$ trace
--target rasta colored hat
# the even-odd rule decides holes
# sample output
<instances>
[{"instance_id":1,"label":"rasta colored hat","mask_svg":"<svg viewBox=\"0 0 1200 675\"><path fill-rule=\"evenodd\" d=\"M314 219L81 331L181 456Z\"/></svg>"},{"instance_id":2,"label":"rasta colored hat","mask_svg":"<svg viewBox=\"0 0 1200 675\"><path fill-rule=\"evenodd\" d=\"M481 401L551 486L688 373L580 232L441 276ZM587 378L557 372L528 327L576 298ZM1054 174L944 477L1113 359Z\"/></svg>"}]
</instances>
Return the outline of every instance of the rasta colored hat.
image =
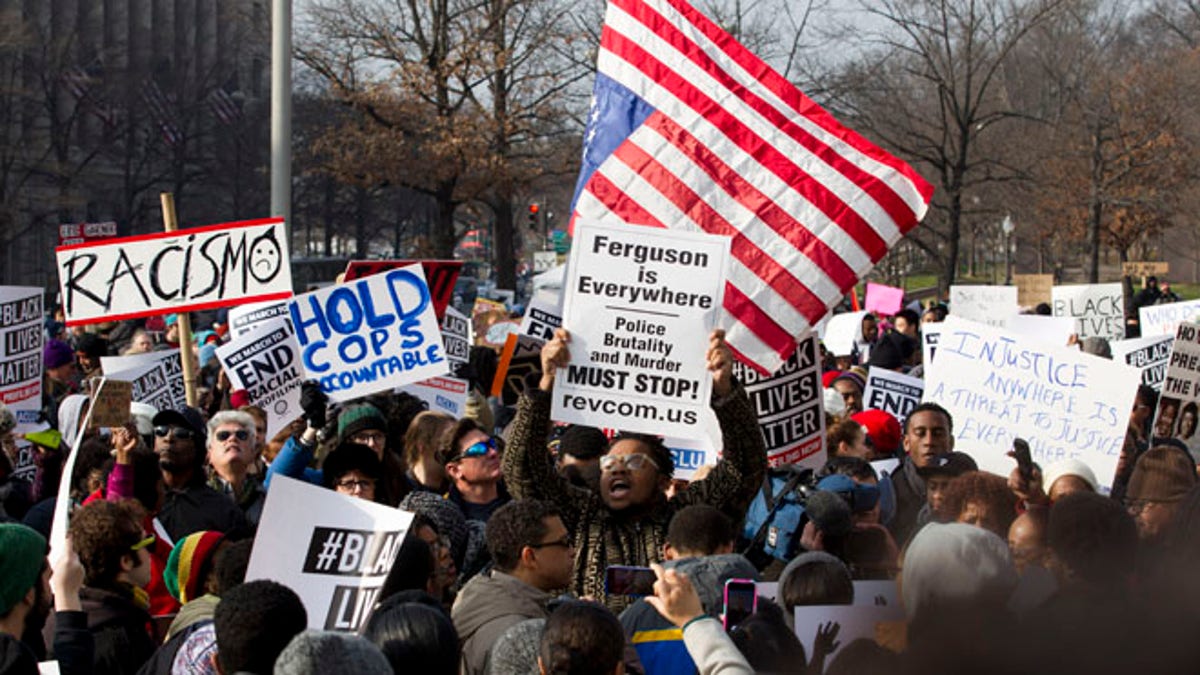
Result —
<instances>
[{"instance_id":1,"label":"rasta colored hat","mask_svg":"<svg viewBox=\"0 0 1200 675\"><path fill-rule=\"evenodd\" d=\"M885 455L893 455L899 449L902 437L902 432L900 424L894 416L884 411L872 408L862 411L851 416L853 420L865 427L867 434L875 448L877 453Z\"/></svg>"},{"instance_id":2,"label":"rasta colored hat","mask_svg":"<svg viewBox=\"0 0 1200 675\"><path fill-rule=\"evenodd\" d=\"M46 563L47 543L43 536L28 526L16 523L2 523L0 527L0 614L7 614L37 582Z\"/></svg>"},{"instance_id":3,"label":"rasta colored hat","mask_svg":"<svg viewBox=\"0 0 1200 675\"><path fill-rule=\"evenodd\" d=\"M204 581L213 566L216 550L225 537L222 533L213 531L201 531L189 535L177 543L172 550L163 571L164 584L171 595L183 605L204 594Z\"/></svg>"},{"instance_id":4,"label":"rasta colored hat","mask_svg":"<svg viewBox=\"0 0 1200 675\"><path fill-rule=\"evenodd\" d=\"M832 387L837 381L849 381L855 385L861 391L865 390L866 381L864 377L856 372L852 370L843 372L832 380L829 386Z\"/></svg>"},{"instance_id":5,"label":"rasta colored hat","mask_svg":"<svg viewBox=\"0 0 1200 675\"><path fill-rule=\"evenodd\" d=\"M1131 475L1126 494L1128 499L1167 503L1180 501L1196 483L1195 465L1188 453L1174 447L1158 446L1149 449L1139 458Z\"/></svg>"},{"instance_id":6,"label":"rasta colored hat","mask_svg":"<svg viewBox=\"0 0 1200 675\"><path fill-rule=\"evenodd\" d=\"M60 340L54 339L47 341L43 349L43 363L45 368L52 369L60 367L75 361L75 353L68 344Z\"/></svg>"},{"instance_id":7,"label":"rasta colored hat","mask_svg":"<svg viewBox=\"0 0 1200 675\"><path fill-rule=\"evenodd\" d=\"M387 433L387 423L382 413L374 405L364 403L351 405L344 408L338 418L338 438L343 441L348 440L356 434L368 430L377 430Z\"/></svg>"}]
</instances>

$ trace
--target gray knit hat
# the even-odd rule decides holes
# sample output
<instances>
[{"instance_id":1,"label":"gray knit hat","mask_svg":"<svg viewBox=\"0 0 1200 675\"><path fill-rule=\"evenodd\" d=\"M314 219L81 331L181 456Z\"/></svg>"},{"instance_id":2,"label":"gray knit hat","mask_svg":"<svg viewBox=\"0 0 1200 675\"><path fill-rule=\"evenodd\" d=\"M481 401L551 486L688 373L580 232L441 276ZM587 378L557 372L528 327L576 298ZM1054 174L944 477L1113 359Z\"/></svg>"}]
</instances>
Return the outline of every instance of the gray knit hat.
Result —
<instances>
[{"instance_id":1,"label":"gray knit hat","mask_svg":"<svg viewBox=\"0 0 1200 675\"><path fill-rule=\"evenodd\" d=\"M415 491L408 494L399 504L400 509L423 515L434 522L439 534L450 541L451 556L460 570L466 555L469 535L465 517L458 507L444 498L434 493L423 491Z\"/></svg>"},{"instance_id":2,"label":"gray knit hat","mask_svg":"<svg viewBox=\"0 0 1200 675\"><path fill-rule=\"evenodd\" d=\"M294 637L275 662L274 675L323 675L329 673L354 673L358 675L389 675L393 672L391 666L380 650L369 641L358 635L325 631L305 630Z\"/></svg>"},{"instance_id":3,"label":"gray knit hat","mask_svg":"<svg viewBox=\"0 0 1200 675\"><path fill-rule=\"evenodd\" d=\"M491 649L487 672L490 675L538 675L540 672L538 664L539 647L546 619L538 618L522 621L507 629L499 638Z\"/></svg>"}]
</instances>

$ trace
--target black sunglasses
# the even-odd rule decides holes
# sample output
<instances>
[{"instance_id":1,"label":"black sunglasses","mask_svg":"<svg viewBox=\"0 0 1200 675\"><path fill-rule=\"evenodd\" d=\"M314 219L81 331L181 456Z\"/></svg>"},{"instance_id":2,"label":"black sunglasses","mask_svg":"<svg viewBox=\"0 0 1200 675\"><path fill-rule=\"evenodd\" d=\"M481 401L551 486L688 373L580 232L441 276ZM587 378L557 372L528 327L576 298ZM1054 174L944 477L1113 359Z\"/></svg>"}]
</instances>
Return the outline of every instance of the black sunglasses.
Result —
<instances>
[{"instance_id":1,"label":"black sunglasses","mask_svg":"<svg viewBox=\"0 0 1200 675\"><path fill-rule=\"evenodd\" d=\"M175 427L164 425L154 427L154 436L164 438L171 435L180 440L189 440L197 437L197 433L189 428L181 427Z\"/></svg>"},{"instance_id":2,"label":"black sunglasses","mask_svg":"<svg viewBox=\"0 0 1200 675\"><path fill-rule=\"evenodd\" d=\"M218 442L223 442L227 440L232 436L236 436L237 440L241 441L245 441L249 439L249 434L246 430L240 429L235 431L223 430L215 432L215 437Z\"/></svg>"}]
</instances>

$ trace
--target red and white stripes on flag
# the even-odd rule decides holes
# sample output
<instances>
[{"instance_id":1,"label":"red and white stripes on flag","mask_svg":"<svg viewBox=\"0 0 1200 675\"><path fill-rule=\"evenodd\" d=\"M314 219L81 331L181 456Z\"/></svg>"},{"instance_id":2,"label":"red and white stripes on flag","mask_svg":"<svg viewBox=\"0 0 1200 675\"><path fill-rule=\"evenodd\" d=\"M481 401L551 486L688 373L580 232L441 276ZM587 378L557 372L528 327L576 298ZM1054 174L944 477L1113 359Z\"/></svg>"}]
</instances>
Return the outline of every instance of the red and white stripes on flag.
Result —
<instances>
[{"instance_id":1,"label":"red and white stripes on flag","mask_svg":"<svg viewBox=\"0 0 1200 675\"><path fill-rule=\"evenodd\" d=\"M588 174L588 147L613 128L595 102L585 145L585 168L576 197L574 218L628 223L730 235L733 255L725 301L728 341L743 361L762 371L774 372L795 350L797 339L819 321L925 214L933 189L912 168L846 128L685 0L609 0L598 60L598 81L604 77L631 93L646 114Z\"/></svg>"},{"instance_id":2,"label":"red and white stripes on flag","mask_svg":"<svg viewBox=\"0 0 1200 675\"><path fill-rule=\"evenodd\" d=\"M183 141L183 134L175 121L175 116L172 110L174 104L164 93L157 83L152 79L148 79L143 82L142 89L142 97L159 129L163 141L169 146L174 146Z\"/></svg>"},{"instance_id":3,"label":"red and white stripes on flag","mask_svg":"<svg viewBox=\"0 0 1200 675\"><path fill-rule=\"evenodd\" d=\"M241 111L236 102L228 92L222 87L217 87L211 92L207 98L208 104L215 117L223 124L227 126L231 125L237 122L241 116Z\"/></svg>"}]
</instances>

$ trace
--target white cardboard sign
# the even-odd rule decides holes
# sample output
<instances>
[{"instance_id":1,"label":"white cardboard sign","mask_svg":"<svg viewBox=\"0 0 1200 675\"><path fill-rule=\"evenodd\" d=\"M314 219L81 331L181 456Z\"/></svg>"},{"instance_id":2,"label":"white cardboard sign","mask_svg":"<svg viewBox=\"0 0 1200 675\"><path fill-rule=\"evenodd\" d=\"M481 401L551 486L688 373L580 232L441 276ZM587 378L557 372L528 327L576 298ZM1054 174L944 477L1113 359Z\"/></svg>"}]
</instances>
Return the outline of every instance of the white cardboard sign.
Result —
<instances>
[{"instance_id":1,"label":"white cardboard sign","mask_svg":"<svg viewBox=\"0 0 1200 675\"><path fill-rule=\"evenodd\" d=\"M1142 337L1166 335L1174 337L1176 326L1181 322L1195 322L1200 321L1200 299L1173 303L1144 306L1139 309L1139 323Z\"/></svg>"},{"instance_id":2,"label":"white cardboard sign","mask_svg":"<svg viewBox=\"0 0 1200 675\"><path fill-rule=\"evenodd\" d=\"M235 339L251 332L260 324L276 317L288 317L288 310L287 303L283 301L273 301L275 302L253 303L230 308L228 315L228 320L231 338Z\"/></svg>"},{"instance_id":3,"label":"white cardboard sign","mask_svg":"<svg viewBox=\"0 0 1200 675\"><path fill-rule=\"evenodd\" d=\"M1038 315L1019 314L1012 317L1008 324L1008 330L1017 335L1034 339L1056 346L1065 346L1070 338L1075 332L1075 320L1069 317L1061 317Z\"/></svg>"},{"instance_id":4,"label":"white cardboard sign","mask_svg":"<svg viewBox=\"0 0 1200 675\"><path fill-rule=\"evenodd\" d=\"M1007 327L1010 319L1019 312L1018 289L1014 286L960 285L951 285L950 290L950 310L953 315L990 326L1003 328Z\"/></svg>"},{"instance_id":5,"label":"white cardboard sign","mask_svg":"<svg viewBox=\"0 0 1200 675\"><path fill-rule=\"evenodd\" d=\"M530 336L543 341L551 341L555 329L562 326L562 312L559 305L550 303L540 297L536 297L531 300L520 325L520 334Z\"/></svg>"},{"instance_id":6,"label":"white cardboard sign","mask_svg":"<svg viewBox=\"0 0 1200 675\"><path fill-rule=\"evenodd\" d=\"M727 237L646 227L602 225L583 222L577 225L564 292L563 325L571 332L570 363L557 374L552 401L552 417L557 421L622 429L679 438L695 437L702 411L709 406L712 379L705 364L709 338L721 310L730 245Z\"/></svg>"},{"instance_id":7,"label":"white cardboard sign","mask_svg":"<svg viewBox=\"0 0 1200 675\"><path fill-rule=\"evenodd\" d=\"M100 359L102 369L106 376L119 380L134 383L134 401L150 404L159 410L172 409L179 410L187 406L186 390L179 348L139 354L134 354L123 356L104 356ZM156 372L160 374L154 375L147 374ZM155 369L156 364L161 370Z\"/></svg>"},{"instance_id":8,"label":"white cardboard sign","mask_svg":"<svg viewBox=\"0 0 1200 675\"><path fill-rule=\"evenodd\" d=\"M403 386L398 389L413 395L425 402L432 411L444 412L456 418L464 417L469 391L469 381L451 377L435 377Z\"/></svg>"},{"instance_id":9,"label":"white cardboard sign","mask_svg":"<svg viewBox=\"0 0 1200 675\"><path fill-rule=\"evenodd\" d=\"M863 409L878 409L891 414L903 424L908 413L920 403L924 389L924 380L885 369L871 367L868 372L868 376L863 396Z\"/></svg>"},{"instance_id":10,"label":"white cardboard sign","mask_svg":"<svg viewBox=\"0 0 1200 675\"><path fill-rule=\"evenodd\" d=\"M1054 316L1072 317L1075 321L1075 331L1081 339L1089 337L1102 337L1112 341L1124 339L1125 333L1124 298L1123 284L1119 283L1057 286L1052 288L1052 308Z\"/></svg>"},{"instance_id":11,"label":"white cardboard sign","mask_svg":"<svg viewBox=\"0 0 1200 675\"><path fill-rule=\"evenodd\" d=\"M765 376L739 362L734 365L734 374L743 384L756 410L768 453L768 460L771 465L790 464L819 468L824 465L827 457L825 446L825 424L818 345L815 335L799 342L793 355L773 375Z\"/></svg>"},{"instance_id":12,"label":"white cardboard sign","mask_svg":"<svg viewBox=\"0 0 1200 675\"><path fill-rule=\"evenodd\" d=\"M1174 335L1158 335L1111 343L1114 360L1123 361L1127 364L1140 370L1142 374L1142 383L1160 391L1166 376L1167 368L1173 344L1175 339Z\"/></svg>"},{"instance_id":13,"label":"white cardboard sign","mask_svg":"<svg viewBox=\"0 0 1200 675\"><path fill-rule=\"evenodd\" d=\"M822 338L828 352L834 356L848 356L854 353L857 342L861 339L862 325L862 319L869 312L859 311L832 315L828 317Z\"/></svg>"},{"instance_id":14,"label":"white cardboard sign","mask_svg":"<svg viewBox=\"0 0 1200 675\"><path fill-rule=\"evenodd\" d=\"M256 324L253 330L230 343L217 348L216 354L234 390L245 389L251 403L267 412L267 438L271 438L302 414L300 397L303 375L300 363L300 349L289 319L283 315Z\"/></svg>"},{"instance_id":15,"label":"white cardboard sign","mask_svg":"<svg viewBox=\"0 0 1200 675\"><path fill-rule=\"evenodd\" d=\"M1173 438L1186 445L1193 457L1200 456L1200 386L1200 324L1185 322L1178 324L1152 428L1154 438Z\"/></svg>"},{"instance_id":16,"label":"white cardboard sign","mask_svg":"<svg viewBox=\"0 0 1200 675\"><path fill-rule=\"evenodd\" d=\"M446 352L446 358L452 364L467 363L469 358L472 341L472 323L470 319L452 306L448 306L442 322L442 335Z\"/></svg>"}]
</instances>

